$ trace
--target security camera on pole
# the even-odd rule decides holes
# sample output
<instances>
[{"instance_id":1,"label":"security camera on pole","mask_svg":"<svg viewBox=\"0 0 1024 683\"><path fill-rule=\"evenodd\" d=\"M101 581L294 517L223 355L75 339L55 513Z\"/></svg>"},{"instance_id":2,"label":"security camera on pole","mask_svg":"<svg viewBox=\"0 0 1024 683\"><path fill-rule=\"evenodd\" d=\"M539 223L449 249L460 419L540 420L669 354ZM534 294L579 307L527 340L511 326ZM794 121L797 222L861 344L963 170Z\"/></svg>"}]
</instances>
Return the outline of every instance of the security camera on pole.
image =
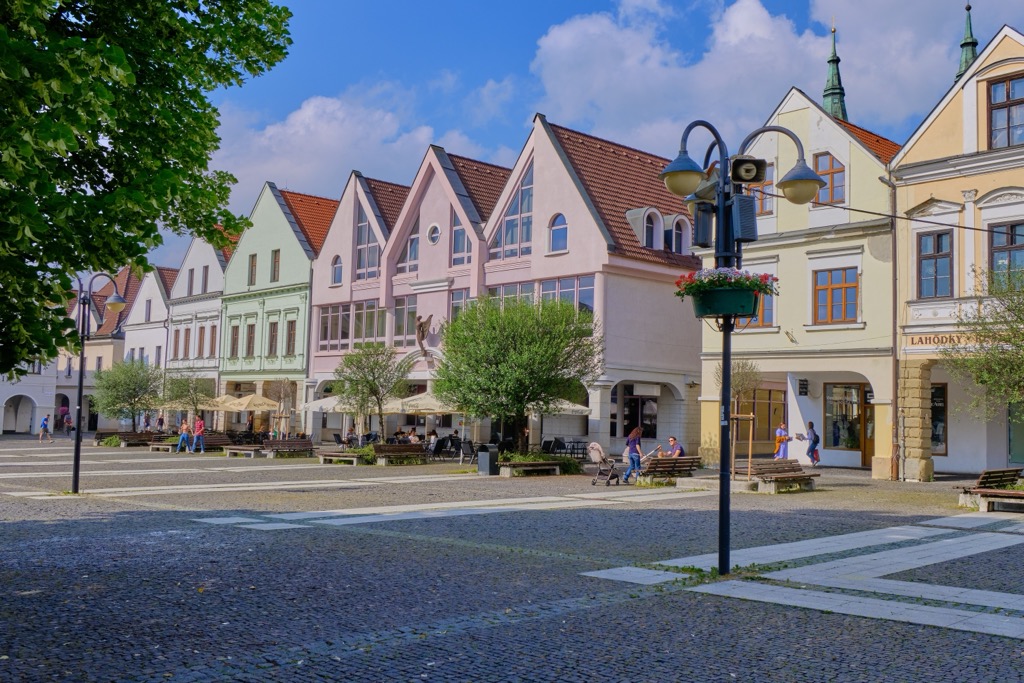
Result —
<instances>
[{"instance_id":1,"label":"security camera on pole","mask_svg":"<svg viewBox=\"0 0 1024 683\"><path fill-rule=\"evenodd\" d=\"M693 245L710 248L714 229L715 268L740 268L742 261L742 243L757 241L757 228L755 198L741 193L742 185L762 182L765 176L768 161L744 155L747 145L762 133L775 132L788 136L796 145L798 153L796 165L776 184L787 200L795 204L805 204L812 201L826 182L806 165L802 143L793 132L780 126L765 126L754 131L743 140L737 156L730 158L727 148L719 133L710 123L699 120L689 124L682 134L679 156L666 167L660 176L669 191L685 199L693 219ZM718 565L721 576L730 573L730 456L731 335L735 327L736 314L726 313L719 316L722 335L722 374L720 408L720 500ZM695 128L704 128L715 139L706 152L703 166L698 165L687 153L687 139ZM711 156L717 148L719 160L711 165Z\"/></svg>"}]
</instances>

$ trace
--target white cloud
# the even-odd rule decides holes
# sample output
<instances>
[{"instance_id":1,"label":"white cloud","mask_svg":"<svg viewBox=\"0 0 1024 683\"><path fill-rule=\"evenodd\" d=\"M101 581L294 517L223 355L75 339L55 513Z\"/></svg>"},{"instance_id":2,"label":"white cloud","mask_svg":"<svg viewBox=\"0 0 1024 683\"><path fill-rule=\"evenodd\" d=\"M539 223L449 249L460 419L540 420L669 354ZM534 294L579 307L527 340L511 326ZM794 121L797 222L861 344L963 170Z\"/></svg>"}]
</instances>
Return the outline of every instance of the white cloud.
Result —
<instances>
[{"instance_id":1,"label":"white cloud","mask_svg":"<svg viewBox=\"0 0 1024 683\"><path fill-rule=\"evenodd\" d=\"M481 87L475 90L466 100L466 106L470 113L471 119L475 125L482 125L495 119L501 119L509 110L516 93L513 77L508 76L500 81L490 79Z\"/></svg>"},{"instance_id":2,"label":"white cloud","mask_svg":"<svg viewBox=\"0 0 1024 683\"><path fill-rule=\"evenodd\" d=\"M404 114L393 106L401 98L387 92L372 93L347 93L337 97L313 97L306 100L283 120L263 126L255 125L250 113L229 107L222 107L221 148L214 158L212 166L231 171L239 179L231 198L231 209L245 214L251 209L264 181L271 180L283 188L331 197L338 197L351 170L356 169L369 176L404 184L410 181L428 145L435 141L433 127L409 122Z\"/></svg>"},{"instance_id":3,"label":"white cloud","mask_svg":"<svg viewBox=\"0 0 1024 683\"><path fill-rule=\"evenodd\" d=\"M539 41L531 69L539 80L544 94L535 106L555 123L577 127L607 138L670 156L686 123L700 117L713 123L733 147L744 133L762 124L790 87L795 85L820 102L825 82L831 43L827 30L835 16L842 78L852 122L898 138L924 117L952 84L958 63L964 20L962 5L938 8L934 0L860 0L811 0L811 18L817 31L798 31L788 16L770 13L760 0L692 2L679 12L686 15L698 5L712 12L706 45L673 45L666 23L667 12L657 0L621 0L618 14L598 13L576 16L550 28ZM1016 0L995 0L972 12L976 35L991 36L1003 22L1024 27L1024 4Z\"/></svg>"}]
</instances>

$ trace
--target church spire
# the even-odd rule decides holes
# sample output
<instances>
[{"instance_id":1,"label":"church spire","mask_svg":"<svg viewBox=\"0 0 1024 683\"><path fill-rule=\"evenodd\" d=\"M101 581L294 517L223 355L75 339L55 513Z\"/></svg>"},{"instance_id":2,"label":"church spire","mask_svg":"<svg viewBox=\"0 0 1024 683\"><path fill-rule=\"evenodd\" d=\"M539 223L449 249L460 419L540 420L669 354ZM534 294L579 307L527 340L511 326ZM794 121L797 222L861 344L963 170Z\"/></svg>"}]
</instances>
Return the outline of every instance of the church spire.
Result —
<instances>
[{"instance_id":1,"label":"church spire","mask_svg":"<svg viewBox=\"0 0 1024 683\"><path fill-rule=\"evenodd\" d=\"M972 25L970 12L972 7L968 3L965 7L966 11L965 30L964 37L961 43L961 53L959 69L955 77L955 82L959 80L977 57L977 51L978 41L973 35Z\"/></svg>"},{"instance_id":2,"label":"church spire","mask_svg":"<svg viewBox=\"0 0 1024 683\"><path fill-rule=\"evenodd\" d=\"M839 69L840 59L837 54L836 47L836 30L833 23L832 32L832 54L828 61L829 67L827 80L823 98L823 109L833 117L844 121L848 120L845 102L845 91L842 85Z\"/></svg>"}]
</instances>

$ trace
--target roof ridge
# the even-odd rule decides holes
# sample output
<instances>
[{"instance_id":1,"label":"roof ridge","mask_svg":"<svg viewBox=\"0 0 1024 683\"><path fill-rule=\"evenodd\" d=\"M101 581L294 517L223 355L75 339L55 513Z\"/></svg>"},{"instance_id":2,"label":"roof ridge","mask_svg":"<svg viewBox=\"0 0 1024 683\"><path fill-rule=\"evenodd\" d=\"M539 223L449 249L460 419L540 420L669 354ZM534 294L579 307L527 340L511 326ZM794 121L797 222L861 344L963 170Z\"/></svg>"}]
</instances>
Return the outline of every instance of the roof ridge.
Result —
<instances>
[{"instance_id":1,"label":"roof ridge","mask_svg":"<svg viewBox=\"0 0 1024 683\"><path fill-rule=\"evenodd\" d=\"M612 147L631 151L644 156L649 157L663 161L667 164L671 160L667 158L627 145L596 136L555 124L549 122L548 125L554 128L607 144Z\"/></svg>"},{"instance_id":2,"label":"roof ridge","mask_svg":"<svg viewBox=\"0 0 1024 683\"><path fill-rule=\"evenodd\" d=\"M322 199L328 201L337 202L340 200L327 197L325 196L291 190L283 190L279 189L280 193L308 197L318 199Z\"/></svg>"},{"instance_id":3,"label":"roof ridge","mask_svg":"<svg viewBox=\"0 0 1024 683\"><path fill-rule=\"evenodd\" d=\"M446 151L447 156L451 159L464 161L506 171L512 171L511 167L503 166L460 155L449 153Z\"/></svg>"}]
</instances>

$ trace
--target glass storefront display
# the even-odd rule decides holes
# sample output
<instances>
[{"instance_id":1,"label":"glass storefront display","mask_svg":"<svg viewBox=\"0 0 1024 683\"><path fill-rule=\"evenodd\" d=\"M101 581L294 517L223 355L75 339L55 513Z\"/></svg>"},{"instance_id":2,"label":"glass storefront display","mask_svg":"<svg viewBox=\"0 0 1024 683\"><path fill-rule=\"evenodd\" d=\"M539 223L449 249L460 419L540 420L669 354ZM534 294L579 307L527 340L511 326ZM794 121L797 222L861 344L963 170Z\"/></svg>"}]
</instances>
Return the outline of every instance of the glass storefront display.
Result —
<instances>
[{"instance_id":1,"label":"glass storefront display","mask_svg":"<svg viewBox=\"0 0 1024 683\"><path fill-rule=\"evenodd\" d=\"M863 444L861 430L863 406L861 401L862 393L862 384L824 384L824 422L822 434L823 447L828 448L855 450L862 450Z\"/></svg>"},{"instance_id":2,"label":"glass storefront display","mask_svg":"<svg viewBox=\"0 0 1024 683\"><path fill-rule=\"evenodd\" d=\"M933 384L931 390L931 455L943 456L947 454L947 385L943 384Z\"/></svg>"}]
</instances>

